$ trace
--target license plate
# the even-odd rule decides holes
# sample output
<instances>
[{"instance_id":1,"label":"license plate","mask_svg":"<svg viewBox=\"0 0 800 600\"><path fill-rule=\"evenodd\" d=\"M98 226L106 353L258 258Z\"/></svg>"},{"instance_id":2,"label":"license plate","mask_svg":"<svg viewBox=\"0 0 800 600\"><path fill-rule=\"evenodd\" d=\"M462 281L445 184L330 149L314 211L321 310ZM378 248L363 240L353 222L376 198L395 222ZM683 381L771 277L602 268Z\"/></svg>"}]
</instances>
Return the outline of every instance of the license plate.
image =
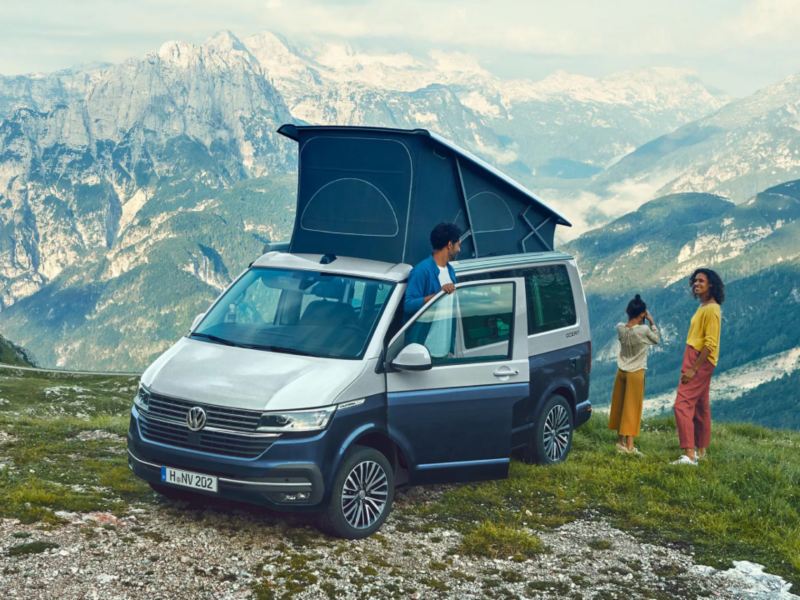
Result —
<instances>
[{"instance_id":1,"label":"license plate","mask_svg":"<svg viewBox=\"0 0 800 600\"><path fill-rule=\"evenodd\" d=\"M171 468L162 465L161 470L161 481L170 484L204 491L217 492L217 488L218 484L217 477L198 473Z\"/></svg>"}]
</instances>

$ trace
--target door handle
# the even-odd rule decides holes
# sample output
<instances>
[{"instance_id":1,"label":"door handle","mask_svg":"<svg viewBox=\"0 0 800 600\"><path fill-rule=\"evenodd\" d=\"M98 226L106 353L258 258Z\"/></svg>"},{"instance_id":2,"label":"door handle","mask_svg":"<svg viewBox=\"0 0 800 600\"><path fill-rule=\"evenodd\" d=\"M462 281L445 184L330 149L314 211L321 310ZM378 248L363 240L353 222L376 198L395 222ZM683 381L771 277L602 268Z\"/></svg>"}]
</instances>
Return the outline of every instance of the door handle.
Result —
<instances>
[{"instance_id":1,"label":"door handle","mask_svg":"<svg viewBox=\"0 0 800 600\"><path fill-rule=\"evenodd\" d=\"M493 375L499 378L515 376L519 374L519 370L506 366L502 366L493 371Z\"/></svg>"}]
</instances>

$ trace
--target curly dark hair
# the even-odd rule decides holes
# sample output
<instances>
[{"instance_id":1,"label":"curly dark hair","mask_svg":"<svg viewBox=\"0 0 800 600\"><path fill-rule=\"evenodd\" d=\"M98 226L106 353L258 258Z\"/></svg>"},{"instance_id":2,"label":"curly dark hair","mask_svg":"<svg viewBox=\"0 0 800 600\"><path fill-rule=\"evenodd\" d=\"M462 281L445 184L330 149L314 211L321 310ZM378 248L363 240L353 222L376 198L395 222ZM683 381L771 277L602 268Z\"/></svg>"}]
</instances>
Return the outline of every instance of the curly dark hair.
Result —
<instances>
[{"instance_id":1,"label":"curly dark hair","mask_svg":"<svg viewBox=\"0 0 800 600\"><path fill-rule=\"evenodd\" d=\"M433 250L439 250L447 246L449 242L457 243L460 240L461 232L458 226L452 223L443 222L436 225L431 232L430 236L430 240Z\"/></svg>"},{"instance_id":2,"label":"curly dark hair","mask_svg":"<svg viewBox=\"0 0 800 600\"><path fill-rule=\"evenodd\" d=\"M689 283L690 289L692 289L695 277L700 273L705 274L709 282L711 295L720 306L724 302L725 296L725 286L720 276L713 270L706 268L699 268L694 271L689 279Z\"/></svg>"},{"instance_id":3,"label":"curly dark hair","mask_svg":"<svg viewBox=\"0 0 800 600\"><path fill-rule=\"evenodd\" d=\"M626 310L629 319L633 319L646 312L647 308L646 304L641 298L639 294L636 294L634 298L628 303Z\"/></svg>"}]
</instances>

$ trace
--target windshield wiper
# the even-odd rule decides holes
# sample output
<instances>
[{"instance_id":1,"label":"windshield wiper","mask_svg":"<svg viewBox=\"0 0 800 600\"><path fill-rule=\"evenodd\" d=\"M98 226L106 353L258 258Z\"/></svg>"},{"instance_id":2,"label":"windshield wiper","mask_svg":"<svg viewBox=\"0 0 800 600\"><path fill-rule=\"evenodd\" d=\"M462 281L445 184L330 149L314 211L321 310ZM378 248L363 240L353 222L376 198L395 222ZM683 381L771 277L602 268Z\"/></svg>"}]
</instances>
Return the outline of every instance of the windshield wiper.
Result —
<instances>
[{"instance_id":1,"label":"windshield wiper","mask_svg":"<svg viewBox=\"0 0 800 600\"><path fill-rule=\"evenodd\" d=\"M210 340L211 341L230 346L238 347L239 345L231 341L211 334L203 333L192 333L190 337L198 337Z\"/></svg>"},{"instance_id":2,"label":"windshield wiper","mask_svg":"<svg viewBox=\"0 0 800 600\"><path fill-rule=\"evenodd\" d=\"M305 356L316 356L315 354L308 352L291 348L274 345L260 345L255 344L251 345L247 345L246 347L254 349L284 353Z\"/></svg>"}]
</instances>

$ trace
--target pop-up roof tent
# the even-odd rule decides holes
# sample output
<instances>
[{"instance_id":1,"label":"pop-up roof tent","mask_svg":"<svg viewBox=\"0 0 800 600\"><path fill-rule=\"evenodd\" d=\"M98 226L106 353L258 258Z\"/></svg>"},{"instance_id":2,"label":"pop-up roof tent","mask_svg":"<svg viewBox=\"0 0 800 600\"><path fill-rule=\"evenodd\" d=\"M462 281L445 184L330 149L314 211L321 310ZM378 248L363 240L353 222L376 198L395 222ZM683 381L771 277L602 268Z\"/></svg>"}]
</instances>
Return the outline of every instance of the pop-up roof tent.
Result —
<instances>
[{"instance_id":1,"label":"pop-up roof tent","mask_svg":"<svg viewBox=\"0 0 800 600\"><path fill-rule=\"evenodd\" d=\"M522 186L481 160L438 135L422 129L406 130L368 127L284 125L277 131L299 143L297 214L289 249L293 253L333 254L391 262L415 264L431 253L429 237L431 229L439 222L455 222L463 231L461 259L552 250L556 225L571 226L566 219L544 204Z\"/></svg>"}]
</instances>

